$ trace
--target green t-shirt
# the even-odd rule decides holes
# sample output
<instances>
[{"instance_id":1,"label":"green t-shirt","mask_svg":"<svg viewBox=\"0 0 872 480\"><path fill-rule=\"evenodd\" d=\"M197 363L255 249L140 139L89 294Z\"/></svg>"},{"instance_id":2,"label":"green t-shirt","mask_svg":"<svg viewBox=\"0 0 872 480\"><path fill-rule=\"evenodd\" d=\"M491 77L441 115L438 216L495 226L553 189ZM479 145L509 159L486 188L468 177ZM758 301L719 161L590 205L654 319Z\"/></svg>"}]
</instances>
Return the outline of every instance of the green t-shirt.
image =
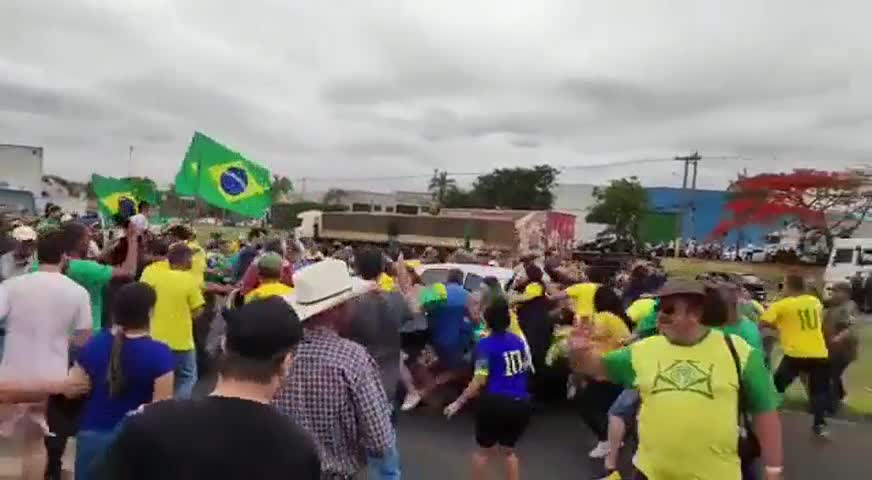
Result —
<instances>
[{"instance_id":1,"label":"green t-shirt","mask_svg":"<svg viewBox=\"0 0 872 480\"><path fill-rule=\"evenodd\" d=\"M638 420L639 442L635 466L650 478L697 478L701 472L706 472L705 478L741 478L738 451L738 386L741 381L748 411L752 415L774 411L780 402L770 372L766 369L760 351L752 348L740 337L732 337L741 365L741 379L737 374L730 351L721 332L712 329L701 341L691 346L673 345L662 335L653 336L603 355L603 361L609 380L629 388L637 388L642 399Z\"/></svg>"},{"instance_id":2,"label":"green t-shirt","mask_svg":"<svg viewBox=\"0 0 872 480\"><path fill-rule=\"evenodd\" d=\"M110 281L112 277L113 267L90 260L82 260L76 259L69 262L65 274L88 291L90 297L92 314L92 330L97 331L101 328L103 307L104 288Z\"/></svg>"},{"instance_id":3,"label":"green t-shirt","mask_svg":"<svg viewBox=\"0 0 872 480\"><path fill-rule=\"evenodd\" d=\"M762 338L757 324L745 317L741 317L739 321L734 325L728 325L717 328L722 332L737 336L745 340L751 347L760 351L763 351L763 347Z\"/></svg>"}]
</instances>

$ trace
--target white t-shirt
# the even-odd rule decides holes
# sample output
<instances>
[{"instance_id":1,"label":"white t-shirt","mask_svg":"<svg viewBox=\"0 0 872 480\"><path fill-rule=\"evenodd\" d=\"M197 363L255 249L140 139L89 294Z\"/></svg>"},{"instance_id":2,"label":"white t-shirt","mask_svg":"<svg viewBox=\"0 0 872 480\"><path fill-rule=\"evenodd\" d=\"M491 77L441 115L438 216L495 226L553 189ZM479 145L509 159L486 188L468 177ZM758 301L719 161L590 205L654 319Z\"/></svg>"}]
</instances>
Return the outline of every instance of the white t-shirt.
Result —
<instances>
[{"instance_id":1,"label":"white t-shirt","mask_svg":"<svg viewBox=\"0 0 872 480\"><path fill-rule=\"evenodd\" d=\"M66 377L68 369L69 336L76 330L90 330L92 320L89 294L82 286L60 273L39 271L15 277L0 284L0 319L5 317L6 333L3 357L0 363L0 380L34 380L57 381Z\"/></svg>"}]
</instances>

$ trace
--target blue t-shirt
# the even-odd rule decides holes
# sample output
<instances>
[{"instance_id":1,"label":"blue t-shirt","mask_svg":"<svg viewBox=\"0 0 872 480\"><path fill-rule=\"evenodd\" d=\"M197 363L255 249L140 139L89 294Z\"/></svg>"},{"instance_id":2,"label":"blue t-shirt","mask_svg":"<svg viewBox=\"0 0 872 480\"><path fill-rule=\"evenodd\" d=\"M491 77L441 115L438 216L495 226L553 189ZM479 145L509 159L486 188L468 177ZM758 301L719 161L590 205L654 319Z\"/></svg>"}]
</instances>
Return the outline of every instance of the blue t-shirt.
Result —
<instances>
[{"instance_id":1,"label":"blue t-shirt","mask_svg":"<svg viewBox=\"0 0 872 480\"><path fill-rule=\"evenodd\" d=\"M449 348L460 347L464 342L463 336L465 331L465 315L468 293L462 286L455 284L446 284L446 299L430 312L431 318L430 324L431 334L431 340L434 345L441 348Z\"/></svg>"},{"instance_id":2,"label":"blue t-shirt","mask_svg":"<svg viewBox=\"0 0 872 480\"><path fill-rule=\"evenodd\" d=\"M516 399L528 399L527 381L530 362L524 342L520 337L508 332L494 333L482 339L476 346L476 356L475 371L476 375L487 375L486 392Z\"/></svg>"},{"instance_id":3,"label":"blue t-shirt","mask_svg":"<svg viewBox=\"0 0 872 480\"><path fill-rule=\"evenodd\" d=\"M102 331L90 339L80 352L77 361L91 379L92 385L91 393L85 404L79 428L83 430L106 432L112 431L127 414L144 404L150 403L153 399L154 381L174 369L175 359L168 346L149 337L124 338L121 353L121 364L124 382L124 386L120 394L113 398L109 398L109 387L107 375L113 339L113 335L107 331Z\"/></svg>"}]
</instances>

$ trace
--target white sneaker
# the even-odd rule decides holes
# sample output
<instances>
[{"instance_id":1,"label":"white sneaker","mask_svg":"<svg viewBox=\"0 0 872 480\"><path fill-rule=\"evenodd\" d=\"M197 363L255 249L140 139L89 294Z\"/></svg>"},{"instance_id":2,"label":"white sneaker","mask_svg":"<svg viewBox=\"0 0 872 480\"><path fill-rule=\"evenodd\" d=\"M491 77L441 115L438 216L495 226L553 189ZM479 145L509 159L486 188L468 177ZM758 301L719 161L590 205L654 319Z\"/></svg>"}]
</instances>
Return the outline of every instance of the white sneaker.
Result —
<instances>
[{"instance_id":1,"label":"white sneaker","mask_svg":"<svg viewBox=\"0 0 872 480\"><path fill-rule=\"evenodd\" d=\"M414 409L419 405L422 400L421 395L417 392L414 392L407 394L401 407L401 411L410 411Z\"/></svg>"},{"instance_id":2,"label":"white sneaker","mask_svg":"<svg viewBox=\"0 0 872 480\"><path fill-rule=\"evenodd\" d=\"M608 442L599 442L593 450L589 454L590 458L596 458L594 459L603 458L609 453L609 446Z\"/></svg>"}]
</instances>

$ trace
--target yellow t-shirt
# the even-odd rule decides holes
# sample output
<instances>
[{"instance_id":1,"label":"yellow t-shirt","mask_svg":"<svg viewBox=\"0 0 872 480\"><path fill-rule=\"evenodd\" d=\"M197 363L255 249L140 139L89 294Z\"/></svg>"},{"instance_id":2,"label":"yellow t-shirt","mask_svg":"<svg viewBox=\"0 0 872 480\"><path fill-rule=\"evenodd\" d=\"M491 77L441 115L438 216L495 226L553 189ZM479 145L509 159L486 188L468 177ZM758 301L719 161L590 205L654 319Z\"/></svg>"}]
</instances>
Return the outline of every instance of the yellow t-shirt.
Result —
<instances>
[{"instance_id":1,"label":"yellow t-shirt","mask_svg":"<svg viewBox=\"0 0 872 480\"><path fill-rule=\"evenodd\" d=\"M392 292L395 287L394 279L390 275L383 273L378 276L377 282L380 289L385 292Z\"/></svg>"},{"instance_id":2,"label":"yellow t-shirt","mask_svg":"<svg viewBox=\"0 0 872 480\"><path fill-rule=\"evenodd\" d=\"M641 319L649 315L654 309L656 305L656 300L652 298L640 298L632 303L627 309L626 312L628 316L634 324L638 324Z\"/></svg>"},{"instance_id":3,"label":"yellow t-shirt","mask_svg":"<svg viewBox=\"0 0 872 480\"><path fill-rule=\"evenodd\" d=\"M594 296L599 286L598 284L589 282L576 284L567 288L566 292L569 297L572 298L575 304L575 312L577 316L592 316L594 312Z\"/></svg>"},{"instance_id":4,"label":"yellow t-shirt","mask_svg":"<svg viewBox=\"0 0 872 480\"><path fill-rule=\"evenodd\" d=\"M158 265L151 265L142 272L141 281L151 286L156 292L157 298L151 323L151 335L153 339L166 343L173 351L188 351L194 348L192 311L203 306L205 302L201 289L202 277L199 281L187 271L165 269Z\"/></svg>"},{"instance_id":5,"label":"yellow t-shirt","mask_svg":"<svg viewBox=\"0 0 872 480\"><path fill-rule=\"evenodd\" d=\"M591 338L593 342L601 346L602 352L607 352L622 347L626 339L630 337L631 333L623 319L610 312L598 312L594 314L592 322L592 333Z\"/></svg>"},{"instance_id":6,"label":"yellow t-shirt","mask_svg":"<svg viewBox=\"0 0 872 480\"><path fill-rule=\"evenodd\" d=\"M150 269L153 271L165 271L170 270L170 266L168 260L160 260L153 262L146 267L143 271L143 277L145 273Z\"/></svg>"},{"instance_id":7,"label":"yellow t-shirt","mask_svg":"<svg viewBox=\"0 0 872 480\"><path fill-rule=\"evenodd\" d=\"M641 398L641 406L638 417L639 442L635 464L648 478L661 480L698 479L724 480L741 478L737 426L739 376L722 332L711 330L698 344L690 346L673 345L663 336L653 336L604 355L603 362L610 380L628 388L638 388ZM732 337L743 371L741 381L747 397L749 411L753 414L776 410L778 402L771 375L765 367L762 356L738 336Z\"/></svg>"},{"instance_id":8,"label":"yellow t-shirt","mask_svg":"<svg viewBox=\"0 0 872 480\"><path fill-rule=\"evenodd\" d=\"M526 301L535 299L544 295L544 287L539 283L529 283L525 288L523 294L522 301Z\"/></svg>"},{"instance_id":9,"label":"yellow t-shirt","mask_svg":"<svg viewBox=\"0 0 872 480\"><path fill-rule=\"evenodd\" d=\"M192 265L189 271L201 284L204 282L205 277L205 273L207 269L207 261L204 249L195 241L190 241L186 245L193 250Z\"/></svg>"},{"instance_id":10,"label":"yellow t-shirt","mask_svg":"<svg viewBox=\"0 0 872 480\"><path fill-rule=\"evenodd\" d=\"M293 288L278 281L271 281L267 283L263 283L256 288L245 295L244 300L246 304L256 300L260 300L275 296L283 296L291 294L294 290Z\"/></svg>"},{"instance_id":11,"label":"yellow t-shirt","mask_svg":"<svg viewBox=\"0 0 872 480\"><path fill-rule=\"evenodd\" d=\"M823 306L819 299L811 295L802 295L793 297L788 297L774 303L761 316L760 321L771 324L779 330L779 338L785 355L794 358L828 358L828 353L822 328Z\"/></svg>"}]
</instances>

